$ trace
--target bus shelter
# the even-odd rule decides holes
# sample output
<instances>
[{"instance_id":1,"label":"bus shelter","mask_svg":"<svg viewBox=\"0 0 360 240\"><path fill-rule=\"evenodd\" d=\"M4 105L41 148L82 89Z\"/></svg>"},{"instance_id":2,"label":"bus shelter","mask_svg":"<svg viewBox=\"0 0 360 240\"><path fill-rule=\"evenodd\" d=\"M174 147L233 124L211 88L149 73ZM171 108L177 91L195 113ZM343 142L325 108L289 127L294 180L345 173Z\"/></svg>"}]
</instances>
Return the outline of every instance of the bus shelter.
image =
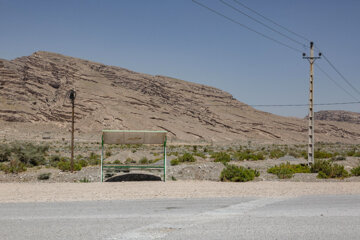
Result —
<instances>
[{"instance_id":1,"label":"bus shelter","mask_svg":"<svg viewBox=\"0 0 360 240\"><path fill-rule=\"evenodd\" d=\"M102 130L101 153L101 182L105 181L104 180L104 170L109 169L121 169L125 170L138 169L142 170L151 169L163 170L163 181L166 182L166 146L167 136L166 138L167 131L152 131L130 130ZM108 164L104 164L104 144L163 144L163 165L138 165Z\"/></svg>"}]
</instances>

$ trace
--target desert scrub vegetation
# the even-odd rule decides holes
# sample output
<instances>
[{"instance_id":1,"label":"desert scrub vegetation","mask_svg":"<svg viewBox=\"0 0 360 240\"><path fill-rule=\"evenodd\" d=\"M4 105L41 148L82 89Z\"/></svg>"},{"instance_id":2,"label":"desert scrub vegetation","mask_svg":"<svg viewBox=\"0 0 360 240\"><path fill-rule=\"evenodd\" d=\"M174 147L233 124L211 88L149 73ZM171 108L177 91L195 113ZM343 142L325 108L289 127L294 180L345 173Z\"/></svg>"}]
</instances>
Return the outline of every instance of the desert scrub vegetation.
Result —
<instances>
[{"instance_id":1,"label":"desert scrub vegetation","mask_svg":"<svg viewBox=\"0 0 360 240\"><path fill-rule=\"evenodd\" d=\"M125 164L132 164L137 162L133 159L129 157L125 160Z\"/></svg>"},{"instance_id":2,"label":"desert scrub vegetation","mask_svg":"<svg viewBox=\"0 0 360 240\"><path fill-rule=\"evenodd\" d=\"M2 164L0 169L6 173L16 173L20 172L25 171L27 167L32 167L42 165L44 165L46 161L46 158L49 147L48 145L37 145L30 143L15 142L11 144L0 144L0 161Z\"/></svg>"},{"instance_id":3,"label":"desert scrub vegetation","mask_svg":"<svg viewBox=\"0 0 360 240\"><path fill-rule=\"evenodd\" d=\"M14 158L13 159L9 159L11 160L7 163L1 163L0 166L0 170L5 172L6 173L17 173L15 174L26 171L27 169L24 163L20 162L18 159Z\"/></svg>"},{"instance_id":4,"label":"desert scrub vegetation","mask_svg":"<svg viewBox=\"0 0 360 240\"><path fill-rule=\"evenodd\" d=\"M149 160L149 163L155 163L161 160L163 160L163 158L159 157L161 158L152 159L154 160Z\"/></svg>"},{"instance_id":5,"label":"desert scrub vegetation","mask_svg":"<svg viewBox=\"0 0 360 240\"><path fill-rule=\"evenodd\" d=\"M352 149L346 152L347 157L348 156L355 157L360 157L360 151L356 151L358 150L355 148Z\"/></svg>"},{"instance_id":6,"label":"desert scrub vegetation","mask_svg":"<svg viewBox=\"0 0 360 240\"><path fill-rule=\"evenodd\" d=\"M46 180L50 179L51 173L42 173L38 175L37 179L40 180Z\"/></svg>"},{"instance_id":7,"label":"desert scrub vegetation","mask_svg":"<svg viewBox=\"0 0 360 240\"><path fill-rule=\"evenodd\" d=\"M187 152L182 155L183 156L178 157L180 163L181 162L195 162L196 160L194 156L190 153Z\"/></svg>"},{"instance_id":8,"label":"desert scrub vegetation","mask_svg":"<svg viewBox=\"0 0 360 240\"><path fill-rule=\"evenodd\" d=\"M360 176L360 163L358 166L352 169L351 170L352 175L355 176Z\"/></svg>"},{"instance_id":9,"label":"desert scrub vegetation","mask_svg":"<svg viewBox=\"0 0 360 240\"><path fill-rule=\"evenodd\" d=\"M148 164L149 163L149 159L148 161L147 157L142 157L139 162L141 163L139 164Z\"/></svg>"},{"instance_id":10,"label":"desert scrub vegetation","mask_svg":"<svg viewBox=\"0 0 360 240\"><path fill-rule=\"evenodd\" d=\"M106 149L105 156L108 157L112 156L112 153L110 149L108 149L107 151Z\"/></svg>"},{"instance_id":11,"label":"desert scrub vegetation","mask_svg":"<svg viewBox=\"0 0 360 240\"><path fill-rule=\"evenodd\" d=\"M196 160L194 156L190 153L187 152L185 153L181 156L177 158L170 161L170 163L172 166L177 165L181 163L191 162L195 162Z\"/></svg>"},{"instance_id":12,"label":"desert scrub vegetation","mask_svg":"<svg viewBox=\"0 0 360 240\"><path fill-rule=\"evenodd\" d=\"M290 164L288 161L287 163L283 163L279 165L276 165L268 169L267 172L273 174L278 175L276 176L280 179L285 179L292 178L295 173L309 173L311 172L309 167L306 165L296 164Z\"/></svg>"},{"instance_id":13,"label":"desert scrub vegetation","mask_svg":"<svg viewBox=\"0 0 360 240\"><path fill-rule=\"evenodd\" d=\"M315 150L314 153L314 158L317 159L324 159L331 158L335 155L333 153L321 150Z\"/></svg>"},{"instance_id":14,"label":"desert scrub vegetation","mask_svg":"<svg viewBox=\"0 0 360 240\"><path fill-rule=\"evenodd\" d=\"M174 160L173 158L170 162L171 166L179 165L180 162L179 161L176 157Z\"/></svg>"},{"instance_id":15,"label":"desert scrub vegetation","mask_svg":"<svg viewBox=\"0 0 360 240\"><path fill-rule=\"evenodd\" d=\"M316 173L318 173L317 177L326 179L329 178L338 178L342 179L350 176L348 172L344 169L344 166L334 163L330 160L321 160L317 159L311 167L311 172Z\"/></svg>"},{"instance_id":16,"label":"desert scrub vegetation","mask_svg":"<svg viewBox=\"0 0 360 240\"><path fill-rule=\"evenodd\" d=\"M278 159L285 156L287 153L287 152L280 149L274 149L269 152L269 157L272 159Z\"/></svg>"},{"instance_id":17,"label":"desert scrub vegetation","mask_svg":"<svg viewBox=\"0 0 360 240\"><path fill-rule=\"evenodd\" d=\"M101 161L101 157L100 155L93 152L91 152L87 160L89 165L100 165Z\"/></svg>"},{"instance_id":18,"label":"desert scrub vegetation","mask_svg":"<svg viewBox=\"0 0 360 240\"><path fill-rule=\"evenodd\" d=\"M84 177L78 181L82 183L87 183L92 182L90 180L85 177Z\"/></svg>"},{"instance_id":19,"label":"desert scrub vegetation","mask_svg":"<svg viewBox=\"0 0 360 240\"><path fill-rule=\"evenodd\" d=\"M74 171L79 171L84 167L90 166L93 165L99 165L100 163L100 155L91 152L89 156L85 157L81 155L77 155L74 160ZM48 159L48 165L59 169L63 171L70 171L70 158L66 157L63 157L59 155L50 155Z\"/></svg>"},{"instance_id":20,"label":"desert scrub vegetation","mask_svg":"<svg viewBox=\"0 0 360 240\"><path fill-rule=\"evenodd\" d=\"M196 156L201 157L201 158L206 159L206 155L202 152L196 152L192 155Z\"/></svg>"},{"instance_id":21,"label":"desert scrub vegetation","mask_svg":"<svg viewBox=\"0 0 360 240\"><path fill-rule=\"evenodd\" d=\"M58 162L57 167L58 168L62 171L70 171L71 169L71 165L70 161L66 160L65 160ZM75 171L79 171L83 168L81 166L78 162L74 162L74 166L73 170Z\"/></svg>"},{"instance_id":22,"label":"desert scrub vegetation","mask_svg":"<svg viewBox=\"0 0 360 240\"><path fill-rule=\"evenodd\" d=\"M231 158L229 154L225 152L216 152L212 154L211 153L211 158L215 159L214 160L214 162L220 162L224 164L230 162L231 160Z\"/></svg>"},{"instance_id":23,"label":"desert scrub vegetation","mask_svg":"<svg viewBox=\"0 0 360 240\"><path fill-rule=\"evenodd\" d=\"M251 181L256 177L260 176L260 173L256 170L251 169L240 166L231 165L227 164L225 168L222 171L220 176L220 180L226 182L244 182Z\"/></svg>"},{"instance_id":24,"label":"desert scrub vegetation","mask_svg":"<svg viewBox=\"0 0 360 240\"><path fill-rule=\"evenodd\" d=\"M249 149L242 151L240 150L234 153L233 156L235 160L243 161L244 160L249 160L253 161L260 160L264 160L265 158L264 154L261 152L255 152Z\"/></svg>"}]
</instances>

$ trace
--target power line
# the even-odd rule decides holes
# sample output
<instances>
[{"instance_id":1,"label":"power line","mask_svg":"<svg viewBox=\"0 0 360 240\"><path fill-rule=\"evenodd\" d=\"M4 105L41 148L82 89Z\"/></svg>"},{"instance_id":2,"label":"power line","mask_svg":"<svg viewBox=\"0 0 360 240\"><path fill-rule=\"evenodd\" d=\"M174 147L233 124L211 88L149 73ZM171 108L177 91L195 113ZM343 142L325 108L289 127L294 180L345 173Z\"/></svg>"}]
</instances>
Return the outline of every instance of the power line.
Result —
<instances>
[{"instance_id":1,"label":"power line","mask_svg":"<svg viewBox=\"0 0 360 240\"><path fill-rule=\"evenodd\" d=\"M197 0L192 0L193 2L202 7L234 23L239 25L244 28L257 34L267 39L293 50L297 52L303 52L298 49L280 41L265 34L251 28L239 22L234 19L219 12L211 8L206 5L196 1ZM302 39L310 42L311 41L302 35L295 32L279 24L273 20L265 16L254 10L242 3L236 0L232 0L237 4L247 9L266 20L272 23L290 33ZM246 16L262 25L279 34L300 45L305 46L302 43L286 35L251 16L245 13L232 5L228 3L223 0L218 0L222 3L233 9L238 12ZM360 91L349 82L344 76L330 61L323 53L322 55L326 61L340 76L352 89L360 95ZM355 97L349 92L339 84L327 73L317 65L320 71L322 72L332 81L340 88L350 96L357 101L360 100ZM334 105L347 104L349 103L337 103L333 104L313 104L316 105ZM282 106L308 106L306 105L296 104L294 105L281 105ZM279 105L266 105L267 106L281 106ZM348 104L353 104L359 102L351 102ZM263 107L264 105L258 105L259 107ZM256 107L257 105L250 105Z\"/></svg>"},{"instance_id":2,"label":"power line","mask_svg":"<svg viewBox=\"0 0 360 240\"><path fill-rule=\"evenodd\" d=\"M267 39L275 42L286 47L295 51L298 52L302 53L303 51L300 50L289 45L264 34L247 26L239 22L234 19L223 14L205 5L196 1L197 0L192 0L193 2L202 7L232 22L239 25L240 26L261 36Z\"/></svg>"},{"instance_id":3,"label":"power line","mask_svg":"<svg viewBox=\"0 0 360 240\"><path fill-rule=\"evenodd\" d=\"M265 16L254 10L237 0L233 0L234 2L259 16L268 21L283 29L288 32L293 34L305 40L310 41L309 39L279 24L273 20ZM360 95L360 91L347 80L344 76L324 54L323 55L323 56L325 60L340 76L352 89ZM321 71L339 87L355 99L358 100L358 99L352 96L348 91L343 88L337 83L326 73L319 67L320 71ZM220 0L220 1L236 10L241 13L249 17L255 21L260 22L251 17L239 10L234 7L230 6L230 4L226 4L223 0ZM319 52L320 52L320 48L315 47ZM259 23L263 25L265 24ZM298 42L296 41L296 43L300 43ZM291 39L290 39L290 40L294 41Z\"/></svg>"},{"instance_id":4,"label":"power line","mask_svg":"<svg viewBox=\"0 0 360 240\"><path fill-rule=\"evenodd\" d=\"M257 19L247 14L239 9L228 3L223 0L219 0L220 2L238 12L246 16L256 22L262 25L271 30L295 43L296 43L306 48L306 45L304 43L300 42L293 38L277 30Z\"/></svg>"},{"instance_id":5,"label":"power line","mask_svg":"<svg viewBox=\"0 0 360 240\"><path fill-rule=\"evenodd\" d=\"M253 105L249 105L243 104L245 105L235 106L233 107L306 107L309 105L307 104L263 104ZM314 105L320 106L324 106L343 105L347 105L360 104L360 101L355 101L357 102L344 102L326 103L317 103L319 104L314 103ZM231 106L227 104L222 104L216 105L202 105L205 106Z\"/></svg>"},{"instance_id":6,"label":"power line","mask_svg":"<svg viewBox=\"0 0 360 240\"><path fill-rule=\"evenodd\" d=\"M330 61L324 54L323 56L326 61L340 76L352 89L360 95L360 91L349 82L344 76Z\"/></svg>"},{"instance_id":7,"label":"power line","mask_svg":"<svg viewBox=\"0 0 360 240\"><path fill-rule=\"evenodd\" d=\"M299 34L279 24L273 20L265 16L254 10L242 3L236 0L232 0L236 3L249 10L257 15L270 22L281 28L290 33L302 39L308 41L306 42L310 42L310 40L302 35Z\"/></svg>"},{"instance_id":8,"label":"power line","mask_svg":"<svg viewBox=\"0 0 360 240\"><path fill-rule=\"evenodd\" d=\"M355 97L348 91L343 87L336 81L331 77L330 76L329 74L322 69L319 65L315 63L316 67L330 80L338 87L348 94L350 96L357 101L360 101L359 99Z\"/></svg>"}]
</instances>

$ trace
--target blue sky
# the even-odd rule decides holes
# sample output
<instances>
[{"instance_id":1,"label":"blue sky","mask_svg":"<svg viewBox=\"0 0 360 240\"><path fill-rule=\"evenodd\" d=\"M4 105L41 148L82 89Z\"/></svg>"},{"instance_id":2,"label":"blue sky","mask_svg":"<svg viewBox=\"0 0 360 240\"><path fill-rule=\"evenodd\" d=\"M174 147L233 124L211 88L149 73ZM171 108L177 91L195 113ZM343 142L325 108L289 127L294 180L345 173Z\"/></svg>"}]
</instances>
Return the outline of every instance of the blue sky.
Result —
<instances>
[{"instance_id":1,"label":"blue sky","mask_svg":"<svg viewBox=\"0 0 360 240\"><path fill-rule=\"evenodd\" d=\"M157 75L164 75L213 86L229 92L240 101L250 104L306 104L308 100L309 63L302 59L301 54L286 48L245 29L200 7L189 0L106 0L102 1L82 0L50 0L34 1L0 0L0 58L9 59L29 55L38 50L50 51L131 69L135 71ZM272 0L238 0L268 17L313 41L355 87L360 90L359 76L360 72L360 0ZM315 69L315 103L355 101L354 99L341 90L321 73ZM248 26L297 48L298 46L234 11L217 0L197 0ZM307 114L307 107L259 108L279 115L303 117ZM318 64L325 70L354 96L360 99L360 95L350 89L324 60L318 60ZM359 112L360 104L327 107L318 105L314 110L333 109L341 109ZM243 10L247 10L235 4L233 0L224 0Z\"/></svg>"}]
</instances>

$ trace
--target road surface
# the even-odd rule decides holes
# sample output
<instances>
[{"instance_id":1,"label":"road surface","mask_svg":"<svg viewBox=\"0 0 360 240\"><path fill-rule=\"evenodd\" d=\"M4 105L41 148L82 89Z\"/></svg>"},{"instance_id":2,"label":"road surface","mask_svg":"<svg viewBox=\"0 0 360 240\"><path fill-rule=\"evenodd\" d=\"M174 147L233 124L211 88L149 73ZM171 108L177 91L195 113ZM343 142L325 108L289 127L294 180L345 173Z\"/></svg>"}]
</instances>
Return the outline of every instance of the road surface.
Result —
<instances>
[{"instance_id":1,"label":"road surface","mask_svg":"<svg viewBox=\"0 0 360 240\"><path fill-rule=\"evenodd\" d=\"M360 239L360 195L314 195L312 196L272 198L253 197L235 198L170 199L140 200L89 201L67 202L25 203L0 203L0 240L10 240L69 239L103 239L107 240L132 239L256 239Z\"/></svg>"}]
</instances>

